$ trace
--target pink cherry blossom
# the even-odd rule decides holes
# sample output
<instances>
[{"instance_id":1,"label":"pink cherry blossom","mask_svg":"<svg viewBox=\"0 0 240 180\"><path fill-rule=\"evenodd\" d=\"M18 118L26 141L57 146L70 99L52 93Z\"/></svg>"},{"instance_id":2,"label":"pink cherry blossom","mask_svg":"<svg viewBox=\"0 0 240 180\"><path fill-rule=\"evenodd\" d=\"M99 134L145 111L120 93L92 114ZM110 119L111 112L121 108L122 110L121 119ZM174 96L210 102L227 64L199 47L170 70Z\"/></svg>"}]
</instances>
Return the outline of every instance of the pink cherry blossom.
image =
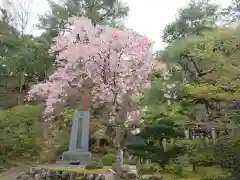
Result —
<instances>
[{"instance_id":1,"label":"pink cherry blossom","mask_svg":"<svg viewBox=\"0 0 240 180\"><path fill-rule=\"evenodd\" d=\"M124 121L128 121L132 122L140 119L140 112L139 101L142 97L145 90L150 84L149 76L152 72L154 64L154 59L150 47L150 41L144 36L140 35L133 31L129 30L120 30L112 28L108 28L97 26L93 26L90 20L84 17L75 17L70 19L72 26L72 30L66 34L62 34L55 38L55 43L52 45L51 52L58 52L55 62L58 66L55 72L49 77L47 81L36 85L30 90L28 96L30 100L39 97L44 98L46 106L45 114L52 117L62 110L69 100L74 100L76 96L80 96L82 89L85 79L91 79L92 83L91 94L93 105L97 106L103 103L107 103L112 105L112 110L108 113L116 115L115 111L117 106L122 106L124 97L128 96L128 101L131 101L134 106L127 109L127 116Z\"/></svg>"}]
</instances>

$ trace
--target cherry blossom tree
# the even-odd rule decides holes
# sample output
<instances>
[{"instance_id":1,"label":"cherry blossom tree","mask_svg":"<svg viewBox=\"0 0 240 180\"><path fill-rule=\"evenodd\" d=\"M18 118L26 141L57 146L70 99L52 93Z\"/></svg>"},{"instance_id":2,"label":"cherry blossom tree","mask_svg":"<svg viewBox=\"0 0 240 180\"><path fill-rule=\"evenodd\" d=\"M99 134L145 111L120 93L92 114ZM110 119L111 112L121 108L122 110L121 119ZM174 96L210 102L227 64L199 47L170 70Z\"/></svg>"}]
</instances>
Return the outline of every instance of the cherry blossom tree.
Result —
<instances>
[{"instance_id":1,"label":"cherry blossom tree","mask_svg":"<svg viewBox=\"0 0 240 180\"><path fill-rule=\"evenodd\" d=\"M57 69L45 82L35 85L29 92L29 99L40 97L45 99L46 108L44 113L51 119L56 115L61 112L69 100L74 99L81 94L81 91L85 88L87 82L87 88L90 89L92 104L93 107L97 107L103 104L109 107L107 112L108 116L108 121L116 123L118 126L123 125L141 122L141 110L139 101L142 97L145 90L150 84L150 77L153 67L154 60L150 47L150 41L145 37L130 30L120 30L112 28L106 28L98 26L93 26L91 20L83 17L75 17L70 19L71 29L67 34L61 34L56 38L51 50L57 54L56 59Z\"/></svg>"},{"instance_id":2,"label":"cherry blossom tree","mask_svg":"<svg viewBox=\"0 0 240 180\"><path fill-rule=\"evenodd\" d=\"M150 84L149 76L152 71L154 61L150 47L150 43L147 38L136 33L130 30L123 31L111 28L94 27L89 19L82 17L75 17L70 19L72 27L69 33L65 34L61 34L56 38L51 50L57 54L56 59L57 69L46 81L33 86L28 95L28 99L32 100L38 97L45 99L46 104L45 115L51 118L61 111L70 99L75 99L83 89L85 80L91 80L91 95L94 107L104 103L111 104L111 109L109 113L111 116L110 121L115 119L122 106L126 107L127 103L129 109L124 113L129 116L125 120L131 121L140 120L139 106L139 101L142 97L144 91Z\"/></svg>"}]
</instances>

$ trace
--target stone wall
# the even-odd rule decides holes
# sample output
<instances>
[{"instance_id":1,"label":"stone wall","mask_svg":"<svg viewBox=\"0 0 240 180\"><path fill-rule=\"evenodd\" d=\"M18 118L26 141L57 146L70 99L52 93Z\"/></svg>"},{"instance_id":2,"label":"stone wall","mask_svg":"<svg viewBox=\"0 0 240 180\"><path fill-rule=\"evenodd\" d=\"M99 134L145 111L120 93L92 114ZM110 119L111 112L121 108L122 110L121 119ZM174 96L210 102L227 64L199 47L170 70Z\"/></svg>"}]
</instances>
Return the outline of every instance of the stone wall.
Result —
<instances>
[{"instance_id":1,"label":"stone wall","mask_svg":"<svg viewBox=\"0 0 240 180\"><path fill-rule=\"evenodd\" d=\"M68 170L69 171L58 170L54 170L43 168L31 168L28 172L24 172L20 174L17 178L17 180L114 180L115 178L115 173L114 171L110 169L106 172L102 174L92 174L80 172L76 172ZM136 180L138 175L137 172L136 166L128 165L122 165L121 170L122 168L121 179L128 180Z\"/></svg>"},{"instance_id":2,"label":"stone wall","mask_svg":"<svg viewBox=\"0 0 240 180\"><path fill-rule=\"evenodd\" d=\"M114 180L114 174L111 172L110 171L103 174L88 174L76 172L67 171L57 170L53 170L41 168L42 169L36 168L31 168L28 172L24 172L19 175L16 179L19 180L82 180Z\"/></svg>"}]
</instances>

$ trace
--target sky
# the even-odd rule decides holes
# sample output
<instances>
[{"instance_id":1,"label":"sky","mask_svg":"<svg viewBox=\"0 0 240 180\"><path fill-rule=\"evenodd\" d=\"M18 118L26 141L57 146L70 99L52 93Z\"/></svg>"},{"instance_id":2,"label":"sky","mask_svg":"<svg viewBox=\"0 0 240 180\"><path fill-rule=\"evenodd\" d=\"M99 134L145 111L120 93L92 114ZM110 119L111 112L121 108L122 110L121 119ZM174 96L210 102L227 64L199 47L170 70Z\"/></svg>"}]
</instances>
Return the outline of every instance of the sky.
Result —
<instances>
[{"instance_id":1,"label":"sky","mask_svg":"<svg viewBox=\"0 0 240 180\"><path fill-rule=\"evenodd\" d=\"M143 33L156 43L154 43L154 49L162 49L166 44L163 43L161 39L163 30L166 25L174 20L177 14L178 10L186 5L190 0L121 0L129 4L130 9L129 16L125 20L125 26L134 30L139 33ZM30 21L31 26L28 27L27 32L37 35L40 33L34 26L34 24L37 24L37 15L42 14L50 10L46 0L31 0L31 18ZM225 6L229 4L230 0L213 0L211 1L219 4ZM15 1L30 1L30 0L12 0ZM5 0L0 0L1 2Z\"/></svg>"}]
</instances>

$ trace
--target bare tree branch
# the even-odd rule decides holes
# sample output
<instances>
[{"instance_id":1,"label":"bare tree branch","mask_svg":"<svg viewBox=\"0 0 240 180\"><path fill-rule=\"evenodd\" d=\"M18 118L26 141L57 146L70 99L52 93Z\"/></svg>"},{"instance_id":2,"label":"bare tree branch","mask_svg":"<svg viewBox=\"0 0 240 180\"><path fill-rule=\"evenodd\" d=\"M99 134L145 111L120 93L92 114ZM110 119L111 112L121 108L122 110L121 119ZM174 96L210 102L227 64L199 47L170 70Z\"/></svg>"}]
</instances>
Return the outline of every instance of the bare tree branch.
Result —
<instances>
[{"instance_id":1,"label":"bare tree branch","mask_svg":"<svg viewBox=\"0 0 240 180\"><path fill-rule=\"evenodd\" d=\"M11 22L10 22L13 26L19 30L21 35L25 34L27 29L30 25L30 18L31 14L32 14L30 10L33 3L32 1L24 0L3 0L3 8L7 10L7 11L10 15L11 19Z\"/></svg>"}]
</instances>

